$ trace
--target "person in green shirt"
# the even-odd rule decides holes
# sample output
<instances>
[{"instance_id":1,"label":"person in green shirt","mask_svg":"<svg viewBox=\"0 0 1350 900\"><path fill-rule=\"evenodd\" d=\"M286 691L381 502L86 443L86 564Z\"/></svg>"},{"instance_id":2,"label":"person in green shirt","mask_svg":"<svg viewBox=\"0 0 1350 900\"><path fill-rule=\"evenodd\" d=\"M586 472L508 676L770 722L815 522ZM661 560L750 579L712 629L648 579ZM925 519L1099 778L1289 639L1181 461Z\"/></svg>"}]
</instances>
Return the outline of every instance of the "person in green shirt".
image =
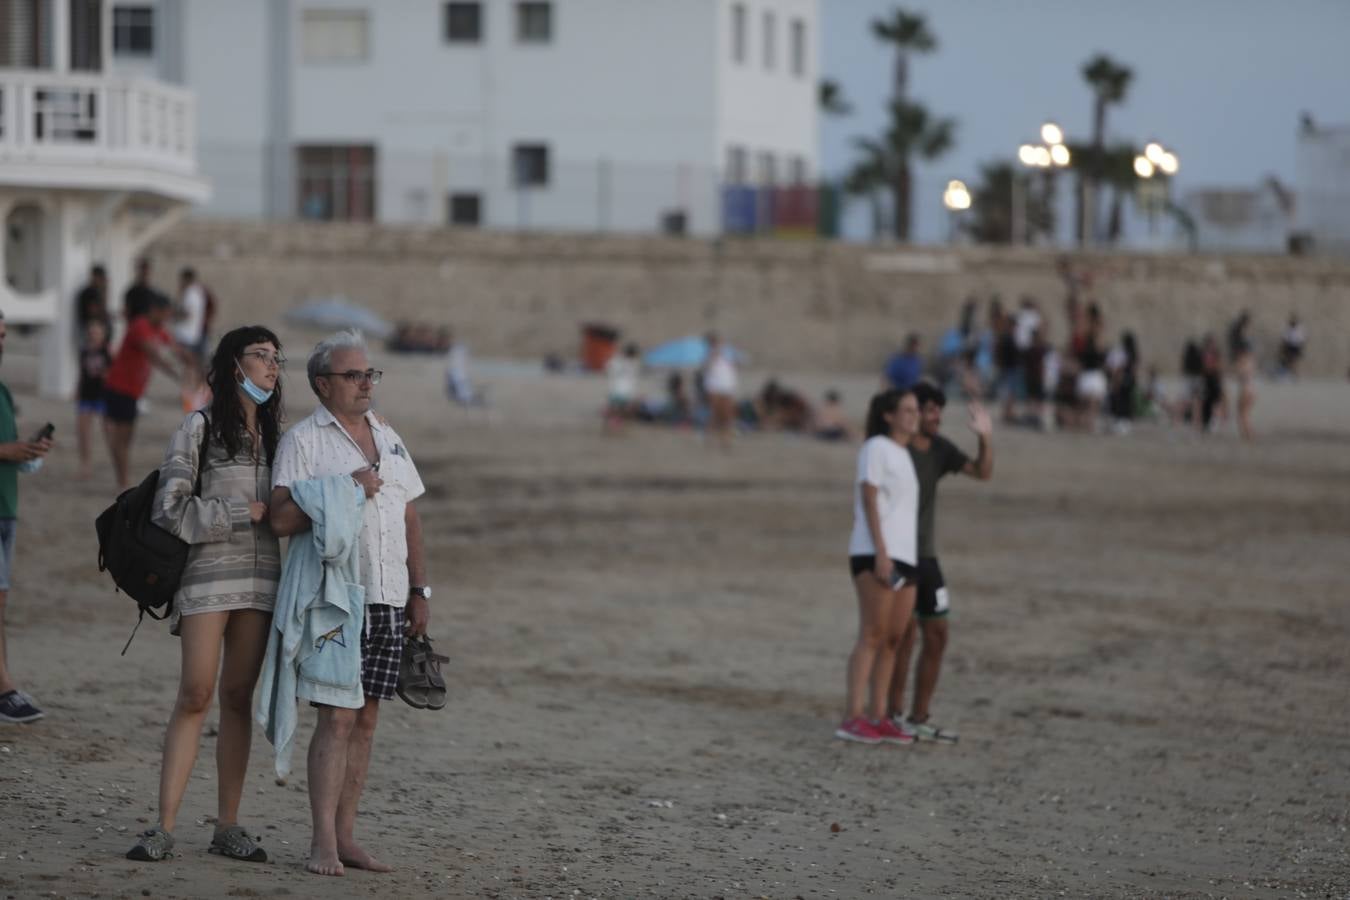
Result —
<instances>
[{"instance_id":1,"label":"person in green shirt","mask_svg":"<svg viewBox=\"0 0 1350 900\"><path fill-rule=\"evenodd\" d=\"M977 402L970 403L970 427L978 439L978 456L973 460L939 432L947 396L931 383L921 382L913 389L920 406L920 429L907 446L919 484L917 539L917 587L915 615L901 640L894 671L889 705L892 721L901 731L919 740L956 742L957 734L929 722L929 711L948 638L949 597L936 552L936 494L939 480L949 474L961 473L985 482L993 473L992 426L988 412ZM918 630L922 632L922 646L916 667L913 702L904 715L904 695L909 666Z\"/></svg>"},{"instance_id":2,"label":"person in green shirt","mask_svg":"<svg viewBox=\"0 0 1350 900\"><path fill-rule=\"evenodd\" d=\"M21 466L44 457L51 448L50 438L33 441L19 441L12 396L7 386L0 382L0 722L23 723L35 721L44 715L29 695L16 688L8 670L4 620L10 586L10 571L13 559L18 507L18 476ZM0 313L0 359L2 359L7 327Z\"/></svg>"}]
</instances>

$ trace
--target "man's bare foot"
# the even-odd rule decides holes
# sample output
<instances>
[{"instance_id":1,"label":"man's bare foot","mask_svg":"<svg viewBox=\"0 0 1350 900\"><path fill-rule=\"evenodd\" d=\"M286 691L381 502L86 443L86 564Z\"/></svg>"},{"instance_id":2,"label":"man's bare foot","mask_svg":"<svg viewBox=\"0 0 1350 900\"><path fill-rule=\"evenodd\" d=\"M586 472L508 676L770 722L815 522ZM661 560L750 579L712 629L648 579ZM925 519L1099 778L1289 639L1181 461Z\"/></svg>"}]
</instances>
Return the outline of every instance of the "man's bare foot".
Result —
<instances>
[{"instance_id":1,"label":"man's bare foot","mask_svg":"<svg viewBox=\"0 0 1350 900\"><path fill-rule=\"evenodd\" d=\"M332 853L321 852L312 847L310 856L306 864L306 869L309 873L331 876L345 876L345 869L336 852Z\"/></svg>"},{"instance_id":2,"label":"man's bare foot","mask_svg":"<svg viewBox=\"0 0 1350 900\"><path fill-rule=\"evenodd\" d=\"M346 845L339 845L338 855L342 863L353 868L379 873L393 872L393 867L374 858L363 848L354 843Z\"/></svg>"}]
</instances>

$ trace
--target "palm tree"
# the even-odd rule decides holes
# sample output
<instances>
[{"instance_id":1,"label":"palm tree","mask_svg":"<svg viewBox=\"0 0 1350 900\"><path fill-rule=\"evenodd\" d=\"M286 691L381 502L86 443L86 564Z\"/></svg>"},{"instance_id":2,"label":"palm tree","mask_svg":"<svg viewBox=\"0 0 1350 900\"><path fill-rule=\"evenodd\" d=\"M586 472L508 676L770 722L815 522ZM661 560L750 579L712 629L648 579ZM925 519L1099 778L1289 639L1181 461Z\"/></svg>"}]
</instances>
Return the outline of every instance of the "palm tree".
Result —
<instances>
[{"instance_id":1,"label":"palm tree","mask_svg":"<svg viewBox=\"0 0 1350 900\"><path fill-rule=\"evenodd\" d=\"M937 46L937 40L922 14L910 14L897 7L891 11L890 18L879 18L872 21L871 26L874 36L884 43L893 45L896 54L892 100L904 101L907 95L909 62L911 55L932 52Z\"/></svg>"},{"instance_id":2,"label":"palm tree","mask_svg":"<svg viewBox=\"0 0 1350 900\"><path fill-rule=\"evenodd\" d=\"M1129 67L1119 64L1104 54L1099 54L1083 65L1082 74L1092 90L1094 95L1092 146L1096 165L1080 165L1077 224L1079 244L1084 243L1090 233L1096 233L1096 209L1106 156L1104 149L1107 110L1110 105L1124 102L1133 74Z\"/></svg>"},{"instance_id":3,"label":"palm tree","mask_svg":"<svg viewBox=\"0 0 1350 900\"><path fill-rule=\"evenodd\" d=\"M1011 243L1014 232L1013 218L1015 214L1013 206L1014 179L1025 178L1025 174L1009 161L1000 161L981 165L981 179L974 189L972 200L973 217L965 230L979 243ZM1029 240L1039 233L1053 234L1053 201L1050 193L1052 180L1044 179L1040 191L1033 190L1034 185L1027 185L1025 213Z\"/></svg>"},{"instance_id":4,"label":"palm tree","mask_svg":"<svg viewBox=\"0 0 1350 900\"><path fill-rule=\"evenodd\" d=\"M889 105L890 123L880 140L860 138L855 140L855 147L863 154L848 181L859 189L855 193L876 192L880 187L888 191L892 199L892 233L898 241L908 241L911 229L912 183L912 161L916 159L933 160L946 153L953 146L956 125L954 119L933 117L922 104L896 100ZM874 224L877 209L874 205Z\"/></svg>"},{"instance_id":5,"label":"palm tree","mask_svg":"<svg viewBox=\"0 0 1350 900\"><path fill-rule=\"evenodd\" d=\"M842 87L833 79L824 79L819 82L818 91L818 101L820 109L826 116L835 117L844 117L852 114L853 108L844 95Z\"/></svg>"},{"instance_id":6,"label":"palm tree","mask_svg":"<svg viewBox=\"0 0 1350 900\"><path fill-rule=\"evenodd\" d=\"M855 138L854 145L861 155L844 179L843 188L846 195L866 198L869 203L873 241L878 240L886 229L885 213L879 192L888 182L885 151L877 141L864 138Z\"/></svg>"}]
</instances>

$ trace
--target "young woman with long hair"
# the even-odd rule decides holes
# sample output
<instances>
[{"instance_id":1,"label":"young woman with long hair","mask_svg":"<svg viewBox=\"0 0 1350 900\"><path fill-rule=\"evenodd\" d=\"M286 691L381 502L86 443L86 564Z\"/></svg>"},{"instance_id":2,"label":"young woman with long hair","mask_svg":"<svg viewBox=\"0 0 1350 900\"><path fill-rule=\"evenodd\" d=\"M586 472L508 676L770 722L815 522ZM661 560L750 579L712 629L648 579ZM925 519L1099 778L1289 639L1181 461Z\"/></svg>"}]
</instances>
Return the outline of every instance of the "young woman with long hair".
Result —
<instances>
[{"instance_id":1,"label":"young woman with long hair","mask_svg":"<svg viewBox=\"0 0 1350 900\"><path fill-rule=\"evenodd\" d=\"M838 739L864 743L912 743L913 737L900 730L887 716L888 695L899 645L914 609L917 568L917 526L919 486L913 462L905 447L920 425L920 409L912 390L887 390L872 397L866 421L866 439L859 453L854 488L854 523L849 545L849 565L859 605L860 629L848 663L845 719L834 733Z\"/></svg>"},{"instance_id":2,"label":"young woman with long hair","mask_svg":"<svg viewBox=\"0 0 1350 900\"><path fill-rule=\"evenodd\" d=\"M191 545L181 584L174 598L171 630L181 637L181 675L175 705L167 728L160 781L158 824L142 833L127 858L145 861L162 860L174 847L173 829L196 757L204 721L219 681L220 721L217 743L218 814L210 851L243 861L266 862L267 854L237 821L249 756L252 731L251 701L266 647L280 574L279 541L269 528L266 502L271 490L271 468L282 426L281 370L285 363L277 335L260 325L235 329L221 337L207 372L212 398L209 409L191 413L172 437L161 468L152 521Z\"/></svg>"}]
</instances>

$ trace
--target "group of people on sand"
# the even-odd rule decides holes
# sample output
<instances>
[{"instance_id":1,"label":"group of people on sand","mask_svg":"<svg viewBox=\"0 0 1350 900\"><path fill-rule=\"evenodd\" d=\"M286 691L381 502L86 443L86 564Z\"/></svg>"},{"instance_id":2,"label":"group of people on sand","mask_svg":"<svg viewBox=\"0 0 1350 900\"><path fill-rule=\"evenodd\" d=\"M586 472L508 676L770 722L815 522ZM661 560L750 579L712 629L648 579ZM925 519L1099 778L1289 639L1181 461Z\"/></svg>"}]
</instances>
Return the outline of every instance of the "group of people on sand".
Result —
<instances>
[{"instance_id":1,"label":"group of people on sand","mask_svg":"<svg viewBox=\"0 0 1350 900\"><path fill-rule=\"evenodd\" d=\"M885 389L871 398L865 422L865 439L859 451L853 483L853 526L848 545L848 565L859 608L859 631L848 660L844 718L834 733L837 739L866 744L910 744L917 740L955 742L958 734L931 719L931 706L948 640L951 601L937 553L936 524L937 486L942 477L958 473L986 482L993 473L992 421L978 401L970 405L970 426L979 444L973 459L940 432L947 399L942 389L924 380L911 387ZM912 691L907 705L906 690L916 641L921 642Z\"/></svg>"},{"instance_id":2,"label":"group of people on sand","mask_svg":"<svg viewBox=\"0 0 1350 900\"><path fill-rule=\"evenodd\" d=\"M156 862L172 855L180 808L195 763L203 724L215 696L220 706L216 746L218 809L209 851L248 863L268 860L257 833L239 821L255 719L276 746L278 773L286 768L301 699L318 709L307 761L312 834L307 870L321 875L343 875L346 866L386 872L390 868L357 843L353 828L371 760L380 703L394 697L405 641L426 635L430 598L419 518L413 502L425 490L407 446L391 425L372 412L373 392L384 374L371 365L365 340L355 331L340 332L319 342L306 361L306 378L317 401L314 411L284 432L283 377L286 363L281 342L270 329L257 325L233 329L219 339L206 370L210 404L187 415L168 443L154 500L152 521L189 544L187 564L172 606L171 631L181 639L181 673L163 747L157 823L140 833L127 858ZM291 537L284 565L279 541ZM260 673L264 686L254 703Z\"/></svg>"}]
</instances>

